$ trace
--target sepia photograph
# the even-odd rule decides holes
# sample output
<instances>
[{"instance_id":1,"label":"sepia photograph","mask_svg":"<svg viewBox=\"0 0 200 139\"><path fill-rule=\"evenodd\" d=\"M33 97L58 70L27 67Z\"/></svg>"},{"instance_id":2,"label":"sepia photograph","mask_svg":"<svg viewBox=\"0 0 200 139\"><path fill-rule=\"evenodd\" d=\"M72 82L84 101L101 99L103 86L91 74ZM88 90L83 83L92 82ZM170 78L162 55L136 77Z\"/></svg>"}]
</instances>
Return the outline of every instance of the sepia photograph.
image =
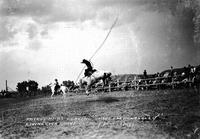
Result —
<instances>
[{"instance_id":1,"label":"sepia photograph","mask_svg":"<svg viewBox=\"0 0 200 139\"><path fill-rule=\"evenodd\" d=\"M200 0L0 0L0 139L126 139L200 139Z\"/></svg>"}]
</instances>

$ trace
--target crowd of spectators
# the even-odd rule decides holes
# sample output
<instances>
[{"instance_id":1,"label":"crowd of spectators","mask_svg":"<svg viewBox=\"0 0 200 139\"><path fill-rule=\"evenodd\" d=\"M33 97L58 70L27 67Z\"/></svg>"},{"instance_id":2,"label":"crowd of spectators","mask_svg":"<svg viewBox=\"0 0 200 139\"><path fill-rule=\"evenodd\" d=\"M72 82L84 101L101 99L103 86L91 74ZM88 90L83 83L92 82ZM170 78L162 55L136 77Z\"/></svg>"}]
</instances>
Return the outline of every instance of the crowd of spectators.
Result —
<instances>
[{"instance_id":1,"label":"crowd of spectators","mask_svg":"<svg viewBox=\"0 0 200 139\"><path fill-rule=\"evenodd\" d=\"M200 75L200 71L198 71L197 67L193 66L192 67L189 63L189 65L182 68L176 69L175 70L173 66L170 67L170 70L166 70L168 71L164 74L162 74L158 72L154 74L154 77L161 77L165 75L167 72L167 76L173 78L173 77L182 76L188 79L188 80L192 80L193 77L199 73ZM147 70L145 69L143 73L143 78L145 79L149 78L149 74L147 74Z\"/></svg>"}]
</instances>

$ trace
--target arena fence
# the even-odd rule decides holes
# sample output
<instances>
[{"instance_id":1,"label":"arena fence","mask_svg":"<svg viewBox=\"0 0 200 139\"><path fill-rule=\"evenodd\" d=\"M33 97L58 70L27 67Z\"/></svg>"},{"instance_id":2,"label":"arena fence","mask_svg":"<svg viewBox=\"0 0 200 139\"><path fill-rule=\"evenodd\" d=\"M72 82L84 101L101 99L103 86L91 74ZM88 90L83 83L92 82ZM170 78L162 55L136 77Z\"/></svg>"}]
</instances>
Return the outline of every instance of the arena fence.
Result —
<instances>
[{"instance_id":1,"label":"arena fence","mask_svg":"<svg viewBox=\"0 0 200 139\"><path fill-rule=\"evenodd\" d=\"M98 91L96 92L104 91L108 91L108 92L124 90L124 91L129 90L142 90L159 89L164 89L169 88L173 89L178 88L187 88L196 87L198 90L200 87L200 83L195 83L194 80L187 78L182 78L183 77L183 76L179 75L181 76L170 77L172 76L164 77L149 78L143 79L137 79L129 81L122 81L118 80L113 82L109 82L109 84L108 85L103 87L102 85L97 87L93 87L89 90L92 91ZM78 89L80 90L75 92L81 92L86 90L84 89ZM183 79L182 80L178 80L178 78L181 78Z\"/></svg>"}]
</instances>

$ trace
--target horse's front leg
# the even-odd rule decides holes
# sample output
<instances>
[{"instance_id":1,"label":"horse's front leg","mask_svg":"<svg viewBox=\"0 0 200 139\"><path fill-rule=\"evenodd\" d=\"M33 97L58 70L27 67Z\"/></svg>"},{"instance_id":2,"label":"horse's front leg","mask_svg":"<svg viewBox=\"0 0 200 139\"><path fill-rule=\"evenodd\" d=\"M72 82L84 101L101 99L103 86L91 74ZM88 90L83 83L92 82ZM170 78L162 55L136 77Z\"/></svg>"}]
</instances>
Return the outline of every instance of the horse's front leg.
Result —
<instances>
[{"instance_id":1,"label":"horse's front leg","mask_svg":"<svg viewBox=\"0 0 200 139\"><path fill-rule=\"evenodd\" d=\"M101 90L105 91L104 88L107 83L105 78L104 80L103 78L103 84L102 88L104 89Z\"/></svg>"},{"instance_id":2,"label":"horse's front leg","mask_svg":"<svg viewBox=\"0 0 200 139\"><path fill-rule=\"evenodd\" d=\"M69 88L67 86L63 91L63 96L65 99L66 95L66 91L69 92Z\"/></svg>"},{"instance_id":3,"label":"horse's front leg","mask_svg":"<svg viewBox=\"0 0 200 139\"><path fill-rule=\"evenodd\" d=\"M86 95L89 95L89 85L86 85L85 89L86 93Z\"/></svg>"},{"instance_id":4,"label":"horse's front leg","mask_svg":"<svg viewBox=\"0 0 200 139\"><path fill-rule=\"evenodd\" d=\"M86 93L88 96L91 90L91 85L92 87L91 81L89 84L88 82L88 86L87 84L85 89L86 91Z\"/></svg>"},{"instance_id":5,"label":"horse's front leg","mask_svg":"<svg viewBox=\"0 0 200 139\"><path fill-rule=\"evenodd\" d=\"M52 90L51 98L52 98L55 92L53 91Z\"/></svg>"},{"instance_id":6,"label":"horse's front leg","mask_svg":"<svg viewBox=\"0 0 200 139\"><path fill-rule=\"evenodd\" d=\"M104 78L103 81L103 89L105 85L106 84L106 80Z\"/></svg>"}]
</instances>

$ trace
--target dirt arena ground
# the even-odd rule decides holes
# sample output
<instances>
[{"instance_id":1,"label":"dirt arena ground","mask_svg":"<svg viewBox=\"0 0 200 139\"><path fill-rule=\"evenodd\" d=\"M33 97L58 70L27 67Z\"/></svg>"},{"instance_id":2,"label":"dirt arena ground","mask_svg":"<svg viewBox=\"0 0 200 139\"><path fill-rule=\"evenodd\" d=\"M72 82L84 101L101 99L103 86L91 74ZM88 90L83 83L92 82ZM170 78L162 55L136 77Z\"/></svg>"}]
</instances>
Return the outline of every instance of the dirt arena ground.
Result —
<instances>
[{"instance_id":1,"label":"dirt arena ground","mask_svg":"<svg viewBox=\"0 0 200 139\"><path fill-rule=\"evenodd\" d=\"M187 138L200 138L200 103L199 93L188 89L186 90L171 90L149 91L125 91L117 92L92 94L88 96L84 94L67 94L66 98L59 96L53 98L47 97L41 97L29 99L0 99L0 111L1 115L0 126L0 138L31 138L44 139L57 138L61 139L68 138L114 138L119 139L140 138L157 139L178 138L182 139Z\"/></svg>"}]
</instances>

